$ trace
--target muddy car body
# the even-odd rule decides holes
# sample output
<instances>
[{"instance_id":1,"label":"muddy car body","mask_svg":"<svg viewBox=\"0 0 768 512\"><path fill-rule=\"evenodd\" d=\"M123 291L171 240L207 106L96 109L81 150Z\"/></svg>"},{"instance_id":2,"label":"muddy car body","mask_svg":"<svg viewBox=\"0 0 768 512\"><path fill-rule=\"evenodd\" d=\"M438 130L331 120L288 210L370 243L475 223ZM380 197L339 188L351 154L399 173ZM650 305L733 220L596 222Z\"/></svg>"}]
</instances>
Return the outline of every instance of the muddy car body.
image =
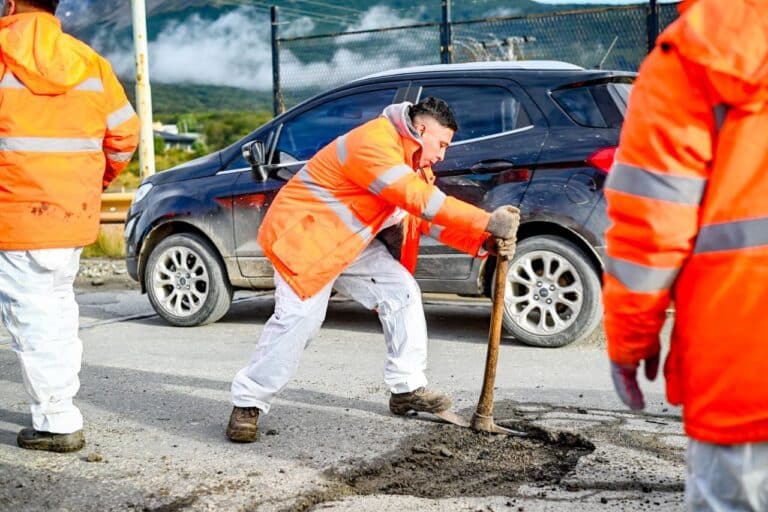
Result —
<instances>
[{"instance_id":1,"label":"muddy car body","mask_svg":"<svg viewBox=\"0 0 768 512\"><path fill-rule=\"evenodd\" d=\"M504 325L518 340L537 346L560 346L590 335L601 319L600 288L606 218L602 187L613 157L634 73L587 70L566 63L525 61L424 66L387 72L360 79L309 99L277 117L228 148L146 179L137 192L126 222L127 267L131 276L140 282L158 313L174 325L197 325L217 320L228 310L234 289L272 289L274 271L256 241L256 233L264 214L282 185L319 149L339 135L378 115L388 104L434 96L447 100L454 110L460 127L444 160L434 168L441 190L488 210L507 204L519 205L522 215L517 255L510 264ZM474 259L424 236L415 275L423 291L475 296L489 295L494 259Z\"/></svg>"}]
</instances>

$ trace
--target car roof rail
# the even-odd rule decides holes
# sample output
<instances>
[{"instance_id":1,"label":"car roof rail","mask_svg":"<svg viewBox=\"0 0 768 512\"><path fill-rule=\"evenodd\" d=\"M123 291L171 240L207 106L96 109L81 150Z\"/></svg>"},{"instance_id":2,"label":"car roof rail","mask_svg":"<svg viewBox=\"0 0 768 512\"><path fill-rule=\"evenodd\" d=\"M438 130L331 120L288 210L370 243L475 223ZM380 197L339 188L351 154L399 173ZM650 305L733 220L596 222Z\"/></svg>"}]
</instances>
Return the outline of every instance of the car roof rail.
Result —
<instances>
[{"instance_id":1,"label":"car roof rail","mask_svg":"<svg viewBox=\"0 0 768 512\"><path fill-rule=\"evenodd\" d=\"M520 61L486 61L450 64L440 64L413 66L382 71L362 77L354 81L376 78L414 73L449 71L471 71L494 70L551 70L555 71L574 70L583 70L583 67L563 61L549 60L524 60Z\"/></svg>"}]
</instances>

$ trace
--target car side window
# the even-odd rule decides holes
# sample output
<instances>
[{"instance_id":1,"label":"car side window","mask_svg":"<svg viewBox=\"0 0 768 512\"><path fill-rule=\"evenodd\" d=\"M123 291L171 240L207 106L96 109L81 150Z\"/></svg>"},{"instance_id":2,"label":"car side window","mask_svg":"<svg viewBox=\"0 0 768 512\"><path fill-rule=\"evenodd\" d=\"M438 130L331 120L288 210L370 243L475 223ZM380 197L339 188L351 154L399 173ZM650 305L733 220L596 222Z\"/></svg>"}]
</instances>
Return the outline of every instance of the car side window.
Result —
<instances>
[{"instance_id":1,"label":"car side window","mask_svg":"<svg viewBox=\"0 0 768 512\"><path fill-rule=\"evenodd\" d=\"M285 122L280 133L276 149L280 162L301 161L310 159L316 152L342 134L380 115L386 106L392 103L397 89L391 88L353 94L326 102L302 113Z\"/></svg>"},{"instance_id":2,"label":"car side window","mask_svg":"<svg viewBox=\"0 0 768 512\"><path fill-rule=\"evenodd\" d=\"M459 128L453 139L454 143L466 140L495 135L526 127L532 124L530 119L523 106L510 90L500 86L488 85L447 85L443 86L423 86L420 99L430 96L441 98L448 103L455 114Z\"/></svg>"}]
</instances>

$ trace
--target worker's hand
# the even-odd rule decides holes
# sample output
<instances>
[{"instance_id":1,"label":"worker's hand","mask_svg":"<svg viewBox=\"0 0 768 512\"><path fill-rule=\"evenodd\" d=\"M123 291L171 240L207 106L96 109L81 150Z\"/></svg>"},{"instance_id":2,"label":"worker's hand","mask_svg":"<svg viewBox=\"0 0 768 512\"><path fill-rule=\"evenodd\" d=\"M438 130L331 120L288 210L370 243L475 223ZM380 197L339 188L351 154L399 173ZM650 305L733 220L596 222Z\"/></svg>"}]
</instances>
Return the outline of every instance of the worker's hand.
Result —
<instances>
[{"instance_id":1,"label":"worker's hand","mask_svg":"<svg viewBox=\"0 0 768 512\"><path fill-rule=\"evenodd\" d=\"M490 254L504 259L511 260L515 253L516 245L516 239L498 239L490 235L483 244L483 248Z\"/></svg>"},{"instance_id":2,"label":"worker's hand","mask_svg":"<svg viewBox=\"0 0 768 512\"><path fill-rule=\"evenodd\" d=\"M493 237L509 241L510 240L515 241L520 221L520 212L518 208L510 205L506 205L498 208L492 212L488 223L485 230L493 236Z\"/></svg>"},{"instance_id":3,"label":"worker's hand","mask_svg":"<svg viewBox=\"0 0 768 512\"><path fill-rule=\"evenodd\" d=\"M616 392L622 401L633 410L642 410L645 406L644 398L637 381L637 372L638 364L622 364L611 362L611 375ZM644 368L646 377L651 381L655 379L657 374L659 363L659 355L658 353L644 360Z\"/></svg>"}]
</instances>

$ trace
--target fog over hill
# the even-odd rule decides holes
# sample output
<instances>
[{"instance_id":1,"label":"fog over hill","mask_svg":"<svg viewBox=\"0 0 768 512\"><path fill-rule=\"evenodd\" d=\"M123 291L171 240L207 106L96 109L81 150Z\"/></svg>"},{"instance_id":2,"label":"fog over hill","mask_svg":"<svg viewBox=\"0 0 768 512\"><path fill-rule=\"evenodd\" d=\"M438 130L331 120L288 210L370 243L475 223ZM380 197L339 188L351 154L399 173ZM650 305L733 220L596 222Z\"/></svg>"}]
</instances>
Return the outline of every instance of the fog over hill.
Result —
<instances>
[{"instance_id":1,"label":"fog over hill","mask_svg":"<svg viewBox=\"0 0 768 512\"><path fill-rule=\"evenodd\" d=\"M269 3L279 4L281 12L280 36L286 37L333 32L342 32L411 24L439 20L441 15L440 1L383 0L379 2L361 2L353 0L322 1L290 0L267 2L238 0L146 0L148 17L150 76L154 82L223 85L267 92L272 87ZM108 58L119 75L129 79L134 76L130 2L123 0L62 0L58 13L66 30L85 40ZM570 8L575 6L542 4L529 0L477 0L473 2L453 1L453 20L515 15ZM301 76L304 67L312 71L305 76L317 75L318 70L340 76L354 76L354 67L365 55L350 55L348 49L339 46L333 53L325 55L323 61L302 62L287 52L282 55L289 76Z\"/></svg>"}]
</instances>

